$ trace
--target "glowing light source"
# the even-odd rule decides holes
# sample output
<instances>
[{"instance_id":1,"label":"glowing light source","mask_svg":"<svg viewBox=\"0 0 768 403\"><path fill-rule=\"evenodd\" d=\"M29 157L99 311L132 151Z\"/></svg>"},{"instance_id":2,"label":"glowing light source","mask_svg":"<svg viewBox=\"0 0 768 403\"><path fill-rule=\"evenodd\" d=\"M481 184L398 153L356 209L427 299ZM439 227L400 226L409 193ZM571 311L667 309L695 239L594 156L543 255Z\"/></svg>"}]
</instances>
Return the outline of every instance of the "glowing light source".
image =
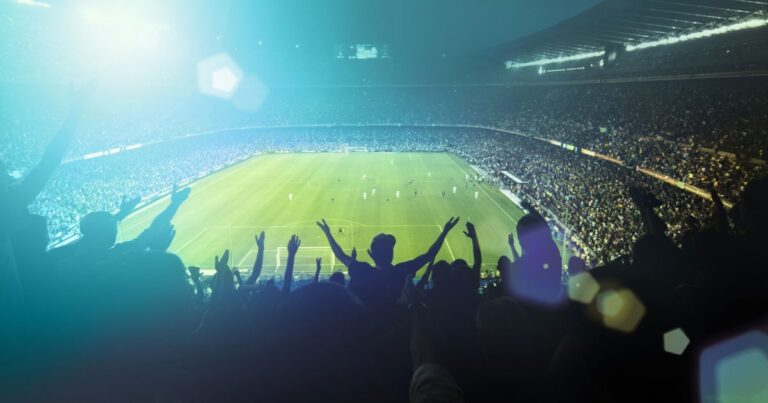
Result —
<instances>
[{"instance_id":1,"label":"glowing light source","mask_svg":"<svg viewBox=\"0 0 768 403\"><path fill-rule=\"evenodd\" d=\"M509 61L505 62L507 69L511 69L535 66L540 66L558 63L601 57L605 55L605 51L595 51L593 52L587 52L564 56L553 58L541 59L528 62L515 62Z\"/></svg>"},{"instance_id":2,"label":"glowing light source","mask_svg":"<svg viewBox=\"0 0 768 403\"><path fill-rule=\"evenodd\" d=\"M667 45L724 34L736 31L761 27L768 26L768 18L763 18L757 17L727 25L711 28L689 33L648 41L626 45L626 51L632 51ZM506 61L505 65L507 69L513 69L526 67L537 66L581 60L599 57L603 57L606 53L603 49L599 51L586 52L552 58L548 58L527 62L522 62Z\"/></svg>"},{"instance_id":3,"label":"glowing light source","mask_svg":"<svg viewBox=\"0 0 768 403\"><path fill-rule=\"evenodd\" d=\"M122 82L130 78L143 80L158 76L173 59L176 53L171 45L175 33L171 27L158 19L151 9L128 4L109 3L102 5L87 5L78 9L81 22L72 32L70 53L82 55L83 69L97 75L104 81L116 80Z\"/></svg>"},{"instance_id":4,"label":"glowing light source","mask_svg":"<svg viewBox=\"0 0 768 403\"><path fill-rule=\"evenodd\" d=\"M732 24L703 30L677 36L668 37L662 39L632 44L626 46L626 51L632 51L665 45L669 45L691 40L704 38L740 30L762 27L768 24L768 19L762 18L755 18Z\"/></svg>"},{"instance_id":5,"label":"glowing light source","mask_svg":"<svg viewBox=\"0 0 768 403\"><path fill-rule=\"evenodd\" d=\"M663 334L664 349L666 352L677 355L682 355L685 350L689 344L690 340L681 328L677 328L667 332Z\"/></svg>"},{"instance_id":6,"label":"glowing light source","mask_svg":"<svg viewBox=\"0 0 768 403\"><path fill-rule=\"evenodd\" d=\"M239 66L226 54L218 54L199 62L197 66L198 84L199 90L204 94L224 99L228 99L232 97L238 89L243 77L243 73Z\"/></svg>"},{"instance_id":7,"label":"glowing light source","mask_svg":"<svg viewBox=\"0 0 768 403\"><path fill-rule=\"evenodd\" d=\"M51 6L50 4L43 2L32 0L15 0L16 3L22 5L41 8L50 8Z\"/></svg>"}]
</instances>

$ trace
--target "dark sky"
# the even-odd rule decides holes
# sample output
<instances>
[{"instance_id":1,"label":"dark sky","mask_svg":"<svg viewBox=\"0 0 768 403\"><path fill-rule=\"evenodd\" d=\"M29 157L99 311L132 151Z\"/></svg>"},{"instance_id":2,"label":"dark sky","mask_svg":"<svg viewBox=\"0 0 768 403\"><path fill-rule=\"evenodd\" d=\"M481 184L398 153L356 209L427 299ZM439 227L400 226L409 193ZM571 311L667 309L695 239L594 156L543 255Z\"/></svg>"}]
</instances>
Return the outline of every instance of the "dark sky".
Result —
<instances>
[{"instance_id":1,"label":"dark sky","mask_svg":"<svg viewBox=\"0 0 768 403\"><path fill-rule=\"evenodd\" d=\"M297 43L309 48L326 48L336 43L377 43L388 44L394 54L405 56L429 55L446 53L452 55L483 49L545 28L570 17L600 2L600 0L334 0L276 0L230 1L214 0L200 16L206 19L210 28L219 33L229 41L260 40L265 43L287 45Z\"/></svg>"}]
</instances>

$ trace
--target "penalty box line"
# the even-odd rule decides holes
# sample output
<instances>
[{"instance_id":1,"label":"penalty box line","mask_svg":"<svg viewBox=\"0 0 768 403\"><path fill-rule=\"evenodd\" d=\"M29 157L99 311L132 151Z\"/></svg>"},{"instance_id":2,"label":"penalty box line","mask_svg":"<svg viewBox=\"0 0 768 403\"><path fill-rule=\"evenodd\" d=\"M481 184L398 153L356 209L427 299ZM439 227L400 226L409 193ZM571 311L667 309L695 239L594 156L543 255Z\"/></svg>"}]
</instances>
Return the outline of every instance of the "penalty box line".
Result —
<instances>
[{"instance_id":1,"label":"penalty box line","mask_svg":"<svg viewBox=\"0 0 768 403\"><path fill-rule=\"evenodd\" d=\"M452 260L456 260L453 252L450 246L450 244L447 238L447 236L444 241L447 247ZM438 228L440 233L442 233L443 229L444 228L440 225L437 225Z\"/></svg>"}]
</instances>

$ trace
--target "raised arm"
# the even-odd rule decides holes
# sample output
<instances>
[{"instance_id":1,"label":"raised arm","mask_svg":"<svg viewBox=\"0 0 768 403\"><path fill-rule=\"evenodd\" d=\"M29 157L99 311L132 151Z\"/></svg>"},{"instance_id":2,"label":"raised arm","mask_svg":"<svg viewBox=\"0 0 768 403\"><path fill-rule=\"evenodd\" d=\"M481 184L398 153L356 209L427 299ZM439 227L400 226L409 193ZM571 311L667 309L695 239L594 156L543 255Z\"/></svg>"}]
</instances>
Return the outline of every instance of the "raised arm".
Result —
<instances>
[{"instance_id":1,"label":"raised arm","mask_svg":"<svg viewBox=\"0 0 768 403\"><path fill-rule=\"evenodd\" d=\"M710 190L710 194L712 202L714 203L712 213L712 228L717 232L721 234L728 234L728 223L727 214L723 203L721 199L715 190L712 187Z\"/></svg>"},{"instance_id":2,"label":"raised arm","mask_svg":"<svg viewBox=\"0 0 768 403\"><path fill-rule=\"evenodd\" d=\"M463 232L467 237L471 239L473 247L473 264L472 268L475 272L479 279L480 272L482 265L482 257L480 248L478 238L474 224L468 221L466 225L467 230Z\"/></svg>"},{"instance_id":3,"label":"raised arm","mask_svg":"<svg viewBox=\"0 0 768 403\"><path fill-rule=\"evenodd\" d=\"M433 260L434 260L442 245L447 235L455 226L459 222L459 217L451 217L446 223L437 239L426 253L411 260L402 263L396 266L405 270L409 273L415 274L419 269Z\"/></svg>"},{"instance_id":4,"label":"raised arm","mask_svg":"<svg viewBox=\"0 0 768 403\"><path fill-rule=\"evenodd\" d=\"M286 294L290 293L290 290L293 278L293 272L295 260L295 257L301 242L298 236L292 234L292 236L288 243L287 248L288 254L285 272L284 275L284 280L282 292Z\"/></svg>"},{"instance_id":5,"label":"raised arm","mask_svg":"<svg viewBox=\"0 0 768 403\"><path fill-rule=\"evenodd\" d=\"M215 262L214 266L216 271L214 278L211 296L211 304L217 304L223 300L224 300L235 291L235 280L234 275L228 265L230 252L226 249L221 258L218 256L215 257Z\"/></svg>"},{"instance_id":6,"label":"raised arm","mask_svg":"<svg viewBox=\"0 0 768 403\"><path fill-rule=\"evenodd\" d=\"M24 207L33 202L36 197L40 193L51 176L61 163L74 135L75 129L82 113L83 107L92 90L92 85L89 86L76 95L74 102L66 121L49 143L40 161L25 177L16 190L18 199L17 199Z\"/></svg>"},{"instance_id":7,"label":"raised arm","mask_svg":"<svg viewBox=\"0 0 768 403\"><path fill-rule=\"evenodd\" d=\"M434 259L429 262L429 263L424 273L418 282L416 286L416 288L420 290L424 290L426 287L429 281L429 279L431 275L434 263Z\"/></svg>"},{"instance_id":8,"label":"raised arm","mask_svg":"<svg viewBox=\"0 0 768 403\"><path fill-rule=\"evenodd\" d=\"M123 250L130 249L141 249L150 247L154 244L162 244L167 240L166 250L172 239L167 238L169 234L169 229L173 232L173 227L171 221L181 205L189 198L190 188L184 188L178 191L175 185L171 197L171 201L170 205L155 217L149 227L138 236L132 240L120 244L115 247ZM173 235L176 235L174 230Z\"/></svg>"},{"instance_id":9,"label":"raised arm","mask_svg":"<svg viewBox=\"0 0 768 403\"><path fill-rule=\"evenodd\" d=\"M344 252L342 248L338 245L331 232L330 228L324 218L322 220L317 222L317 224L326 236L328 240L330 246L336 258L349 268L350 264L355 260Z\"/></svg>"},{"instance_id":10,"label":"raised arm","mask_svg":"<svg viewBox=\"0 0 768 403\"><path fill-rule=\"evenodd\" d=\"M322 266L322 260L319 256L317 259L316 257L316 270L314 278L314 283L315 283L319 282L319 278Z\"/></svg>"},{"instance_id":11,"label":"raised arm","mask_svg":"<svg viewBox=\"0 0 768 403\"><path fill-rule=\"evenodd\" d=\"M248 285L252 285L256 283L261 273L262 269L264 253L264 242L265 234L263 230L258 236L255 236L257 247L257 255L251 273L249 277L244 284Z\"/></svg>"},{"instance_id":12,"label":"raised arm","mask_svg":"<svg viewBox=\"0 0 768 403\"><path fill-rule=\"evenodd\" d=\"M119 211L114 216L118 222L124 219L134 211L136 207L141 201L141 197L136 197L130 199L124 196L121 200Z\"/></svg>"},{"instance_id":13,"label":"raised arm","mask_svg":"<svg viewBox=\"0 0 768 403\"><path fill-rule=\"evenodd\" d=\"M189 197L191 190L188 186L179 190L176 185L174 185L171 194L171 203L161 213L156 216L151 225L155 225L157 223L169 223L176 214L179 208Z\"/></svg>"},{"instance_id":14,"label":"raised arm","mask_svg":"<svg viewBox=\"0 0 768 403\"><path fill-rule=\"evenodd\" d=\"M654 195L637 187L633 187L629 189L630 197L640 212L644 228L646 234L665 237L666 225L662 219L658 216L654 210L654 208L659 206L661 203Z\"/></svg>"}]
</instances>

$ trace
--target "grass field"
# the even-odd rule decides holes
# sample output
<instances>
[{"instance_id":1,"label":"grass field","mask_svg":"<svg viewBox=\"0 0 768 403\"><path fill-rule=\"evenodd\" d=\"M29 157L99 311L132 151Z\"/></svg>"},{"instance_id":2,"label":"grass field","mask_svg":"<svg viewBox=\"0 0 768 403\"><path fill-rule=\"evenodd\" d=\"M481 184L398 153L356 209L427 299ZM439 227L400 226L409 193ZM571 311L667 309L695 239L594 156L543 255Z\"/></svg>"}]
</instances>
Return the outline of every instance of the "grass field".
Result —
<instances>
[{"instance_id":1,"label":"grass field","mask_svg":"<svg viewBox=\"0 0 768 403\"><path fill-rule=\"evenodd\" d=\"M296 273L314 273L315 257L322 257L324 274L345 269L333 256L324 236L314 222L325 217L341 246L349 253L355 245L359 259L369 260L366 251L373 236L379 233L391 233L397 238L395 261L408 260L426 251L438 235L444 223L452 216L461 216L462 221L449 235L439 254L442 259L463 258L472 262L471 243L463 233L467 218L476 224L483 253L484 269L492 268L501 254L509 254L506 237L522 214L521 210L491 185L468 183L465 175L473 176L474 171L460 159L450 154L428 153L311 153L262 155L220 171L193 184L190 198L181 208L174 221L177 234L169 250L181 256L185 264L212 270L214 256L230 248L230 265L239 267L244 273L249 271L255 257L256 247L253 236L263 229L266 233L263 277L280 276L285 267L286 245L292 233L299 235L302 240L295 267ZM167 197L134 213L121 224L120 239L129 239L148 226L154 216L168 204Z\"/></svg>"}]
</instances>

